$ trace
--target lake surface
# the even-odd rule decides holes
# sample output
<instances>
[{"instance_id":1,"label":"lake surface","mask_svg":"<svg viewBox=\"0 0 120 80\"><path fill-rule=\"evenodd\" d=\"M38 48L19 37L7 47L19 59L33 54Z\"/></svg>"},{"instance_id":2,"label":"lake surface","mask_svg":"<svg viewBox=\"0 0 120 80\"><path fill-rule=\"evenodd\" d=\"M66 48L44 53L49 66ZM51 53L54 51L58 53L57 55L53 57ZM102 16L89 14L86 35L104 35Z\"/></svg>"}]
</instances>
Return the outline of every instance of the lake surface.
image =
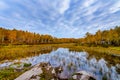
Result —
<instances>
[{"instance_id":1,"label":"lake surface","mask_svg":"<svg viewBox=\"0 0 120 80\"><path fill-rule=\"evenodd\" d=\"M21 65L23 68L23 63L31 63L32 65L33 66L39 63L44 62L50 63L53 67L63 66L63 70L62 75L68 77L68 78L74 73L82 70L83 71L87 71L85 72L91 73L95 76L97 80L102 80L104 77L104 79L107 78L107 80L120 80L120 74L116 71L117 67L120 67L120 63L116 64L116 66L108 66L108 62L104 59L102 58L98 60L94 57L90 58L87 57L89 57L89 53L85 52L79 52L73 51L69 51L69 49L65 48L59 48L56 50L54 50L47 54L43 54L36 56L23 59L19 60L15 60L11 62L7 61L1 64L0 63L0 67L8 67L6 66L18 67L13 64L18 62L22 63L19 66Z\"/></svg>"}]
</instances>

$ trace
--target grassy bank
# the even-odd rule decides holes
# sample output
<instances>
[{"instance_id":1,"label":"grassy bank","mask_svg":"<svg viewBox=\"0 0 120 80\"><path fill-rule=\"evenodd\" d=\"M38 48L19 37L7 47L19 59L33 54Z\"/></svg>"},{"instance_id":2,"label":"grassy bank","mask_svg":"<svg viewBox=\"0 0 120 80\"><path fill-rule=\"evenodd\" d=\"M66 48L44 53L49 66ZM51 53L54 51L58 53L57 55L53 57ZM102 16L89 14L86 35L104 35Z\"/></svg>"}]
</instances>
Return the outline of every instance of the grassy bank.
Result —
<instances>
[{"instance_id":1,"label":"grassy bank","mask_svg":"<svg viewBox=\"0 0 120 80\"><path fill-rule=\"evenodd\" d=\"M99 53L103 53L107 54L111 55L109 54L114 55L112 54L116 55L120 55L120 47L110 47L106 48L102 47L94 47L80 46L72 46L71 45L70 50L74 50L81 51L79 50L86 51L91 51Z\"/></svg>"},{"instance_id":2,"label":"grassy bank","mask_svg":"<svg viewBox=\"0 0 120 80\"><path fill-rule=\"evenodd\" d=\"M6 60L10 60L22 58L29 56L32 56L42 53L50 52L52 50L51 47L52 46L40 45L11 45L7 46L1 46L0 51L0 61L8 59Z\"/></svg>"},{"instance_id":3,"label":"grassy bank","mask_svg":"<svg viewBox=\"0 0 120 80\"><path fill-rule=\"evenodd\" d=\"M20 75L26 71L30 69L30 68L27 67L25 68L20 71L15 70L14 68L7 68L0 70L0 80L13 80Z\"/></svg>"},{"instance_id":4,"label":"grassy bank","mask_svg":"<svg viewBox=\"0 0 120 80\"><path fill-rule=\"evenodd\" d=\"M40 45L14 45L4 46L0 46L0 61L7 60L11 60L23 58L33 56L35 56L39 54L48 53L52 51L53 49L57 49L59 47L65 47L74 45L72 44L42 44Z\"/></svg>"},{"instance_id":5,"label":"grassy bank","mask_svg":"<svg viewBox=\"0 0 120 80\"><path fill-rule=\"evenodd\" d=\"M116 50L120 51L120 47L109 47L111 48L109 49Z\"/></svg>"}]
</instances>

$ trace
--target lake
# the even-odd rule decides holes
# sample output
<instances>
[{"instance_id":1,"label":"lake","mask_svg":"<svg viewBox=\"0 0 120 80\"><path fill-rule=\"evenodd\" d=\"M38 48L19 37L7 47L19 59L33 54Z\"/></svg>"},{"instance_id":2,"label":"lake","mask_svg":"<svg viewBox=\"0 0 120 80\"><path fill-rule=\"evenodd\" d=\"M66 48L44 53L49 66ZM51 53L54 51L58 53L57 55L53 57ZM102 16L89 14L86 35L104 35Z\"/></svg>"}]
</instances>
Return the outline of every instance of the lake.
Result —
<instances>
[{"instance_id":1,"label":"lake","mask_svg":"<svg viewBox=\"0 0 120 80\"><path fill-rule=\"evenodd\" d=\"M107 79L108 80L120 80L120 75L117 71L118 68L120 68L120 63L115 63L115 65L109 65L109 62L105 60L105 59L101 57L102 58L96 59L96 57L95 56L90 57L88 52L82 51L83 52L71 51L67 48L59 48L56 50L53 49L50 53L46 54L42 54L35 56L22 59L18 60L10 61L6 61L0 64L0 68L8 67L12 67L16 68L17 67L22 67L23 69L24 63L29 63L33 66L37 64L42 62L46 62L52 65L52 67L56 67L61 66L63 67L63 71L62 74L63 76L67 76L68 78L74 73L80 71L85 71L89 73L91 73L95 76L97 80ZM20 62L19 66L14 64L17 63Z\"/></svg>"}]
</instances>

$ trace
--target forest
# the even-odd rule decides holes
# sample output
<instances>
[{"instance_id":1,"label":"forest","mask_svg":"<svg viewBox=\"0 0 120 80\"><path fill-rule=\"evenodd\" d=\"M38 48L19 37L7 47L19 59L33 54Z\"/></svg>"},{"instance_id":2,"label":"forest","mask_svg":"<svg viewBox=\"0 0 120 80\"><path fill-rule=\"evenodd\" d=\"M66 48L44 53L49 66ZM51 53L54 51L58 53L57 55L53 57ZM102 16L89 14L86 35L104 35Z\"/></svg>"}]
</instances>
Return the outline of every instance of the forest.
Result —
<instances>
[{"instance_id":1,"label":"forest","mask_svg":"<svg viewBox=\"0 0 120 80\"><path fill-rule=\"evenodd\" d=\"M92 34L88 32L86 34L84 38L77 38L79 39L71 38L57 38L50 35L47 35L46 33L46 35L35 33L30 32L26 31L18 30L14 29L12 30L8 29L0 28L0 44L4 45L13 44L30 44L28 45L35 44L43 44L58 43L77 43L77 44L79 43L80 45L95 46L101 46L105 47L112 46L120 46L120 26L116 26L114 29L106 30L103 31L99 30L94 34Z\"/></svg>"},{"instance_id":2,"label":"forest","mask_svg":"<svg viewBox=\"0 0 120 80\"><path fill-rule=\"evenodd\" d=\"M116 26L114 29L106 30L103 31L99 30L94 34L92 34L88 32L87 32L85 37L80 39L79 42L80 40L81 45L94 46L101 46L105 47L112 46L120 46L120 26Z\"/></svg>"},{"instance_id":3,"label":"forest","mask_svg":"<svg viewBox=\"0 0 120 80\"><path fill-rule=\"evenodd\" d=\"M20 44L18 45L22 44L26 44L30 45L35 44L43 44L58 43L72 43L77 42L78 39L70 38L59 38L53 37L50 35L45 34L47 35L45 35L34 33L26 31L18 30L14 29L12 30L1 28L0 29L0 44L4 45L13 44L17 44L15 45Z\"/></svg>"}]
</instances>

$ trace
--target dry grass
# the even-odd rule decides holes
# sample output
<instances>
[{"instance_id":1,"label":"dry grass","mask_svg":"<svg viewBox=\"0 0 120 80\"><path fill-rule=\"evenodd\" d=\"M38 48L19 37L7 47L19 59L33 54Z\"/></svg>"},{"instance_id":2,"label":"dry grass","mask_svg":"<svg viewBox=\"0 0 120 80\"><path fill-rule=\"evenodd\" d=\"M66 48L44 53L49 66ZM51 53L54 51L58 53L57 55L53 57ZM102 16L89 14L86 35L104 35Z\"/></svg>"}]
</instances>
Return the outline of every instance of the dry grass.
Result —
<instances>
[{"instance_id":1,"label":"dry grass","mask_svg":"<svg viewBox=\"0 0 120 80\"><path fill-rule=\"evenodd\" d=\"M50 52L52 50L50 45L46 46L47 45L12 45L8 46L2 46L0 49L0 61L3 60L7 60L5 59L12 60L10 59L14 60L12 59L17 59L29 56L32 56L42 53Z\"/></svg>"},{"instance_id":2,"label":"dry grass","mask_svg":"<svg viewBox=\"0 0 120 80\"><path fill-rule=\"evenodd\" d=\"M35 56L39 54L48 53L52 51L53 49L57 49L56 48L65 46L66 47L71 45L73 44L43 44L39 45L14 45L4 46L0 46L0 61L7 60L11 60L23 58L33 56Z\"/></svg>"}]
</instances>

